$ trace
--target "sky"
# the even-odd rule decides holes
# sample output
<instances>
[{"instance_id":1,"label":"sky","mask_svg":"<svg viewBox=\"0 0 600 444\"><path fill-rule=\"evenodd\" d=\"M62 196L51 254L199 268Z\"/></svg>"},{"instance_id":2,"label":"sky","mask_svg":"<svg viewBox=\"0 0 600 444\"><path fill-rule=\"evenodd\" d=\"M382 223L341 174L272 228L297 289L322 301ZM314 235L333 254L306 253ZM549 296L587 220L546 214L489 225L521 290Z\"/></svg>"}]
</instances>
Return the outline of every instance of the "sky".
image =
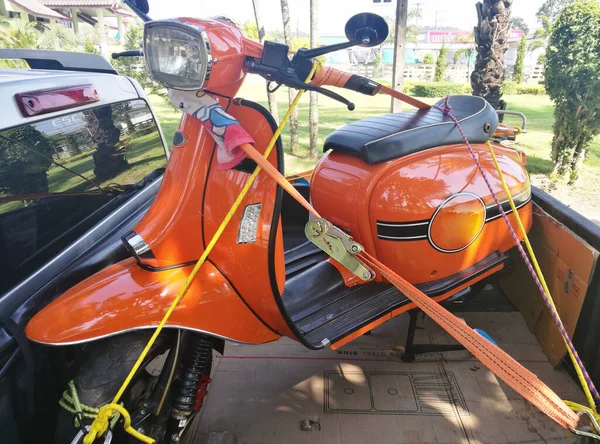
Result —
<instances>
[{"instance_id":1,"label":"sky","mask_svg":"<svg viewBox=\"0 0 600 444\"><path fill-rule=\"evenodd\" d=\"M150 8L150 16L154 19L181 16L204 17L223 15L231 18L240 23L254 19L252 0L149 0ZM348 18L359 12L374 12L384 16L394 16L396 0L389 3L374 4L372 0L319 0L319 34L324 35L343 35L344 26ZM421 26L434 26L437 20L439 26L451 26L461 29L470 30L475 26L477 18L475 6L476 0L409 0L409 9L420 3L422 13ZM292 27L308 33L309 29L309 0L289 0ZM281 29L281 12L279 0L261 0L261 10L266 31ZM513 0L512 15L523 17L533 30L537 25L535 15L543 0Z\"/></svg>"}]
</instances>

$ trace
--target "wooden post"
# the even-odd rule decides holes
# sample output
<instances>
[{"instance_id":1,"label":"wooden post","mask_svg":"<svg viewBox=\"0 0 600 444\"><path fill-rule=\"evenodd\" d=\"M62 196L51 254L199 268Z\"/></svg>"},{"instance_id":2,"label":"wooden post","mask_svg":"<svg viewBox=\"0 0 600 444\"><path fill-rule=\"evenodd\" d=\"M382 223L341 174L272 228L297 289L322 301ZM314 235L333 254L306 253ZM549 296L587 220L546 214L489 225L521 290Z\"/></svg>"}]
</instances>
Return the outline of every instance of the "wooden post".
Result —
<instances>
[{"instance_id":1,"label":"wooden post","mask_svg":"<svg viewBox=\"0 0 600 444\"><path fill-rule=\"evenodd\" d=\"M79 19L77 15L77 9L75 8L71 8L70 10L73 27L73 31L76 36L79 32Z\"/></svg>"},{"instance_id":2,"label":"wooden post","mask_svg":"<svg viewBox=\"0 0 600 444\"><path fill-rule=\"evenodd\" d=\"M96 9L96 13L98 25L98 30L100 42L100 52L103 57L108 58L108 50L106 42L106 35L104 21L104 14L102 8Z\"/></svg>"},{"instance_id":3,"label":"wooden post","mask_svg":"<svg viewBox=\"0 0 600 444\"><path fill-rule=\"evenodd\" d=\"M123 44L125 41L125 30L123 24L122 17L119 15L117 15L117 21L119 36L119 41Z\"/></svg>"},{"instance_id":4,"label":"wooden post","mask_svg":"<svg viewBox=\"0 0 600 444\"><path fill-rule=\"evenodd\" d=\"M393 63L392 88L401 92L403 88L404 66L406 36L406 32L408 13L408 0L397 0L395 30L395 37ZM391 108L392 112L400 112L402 109L402 102L396 99L392 99Z\"/></svg>"}]
</instances>

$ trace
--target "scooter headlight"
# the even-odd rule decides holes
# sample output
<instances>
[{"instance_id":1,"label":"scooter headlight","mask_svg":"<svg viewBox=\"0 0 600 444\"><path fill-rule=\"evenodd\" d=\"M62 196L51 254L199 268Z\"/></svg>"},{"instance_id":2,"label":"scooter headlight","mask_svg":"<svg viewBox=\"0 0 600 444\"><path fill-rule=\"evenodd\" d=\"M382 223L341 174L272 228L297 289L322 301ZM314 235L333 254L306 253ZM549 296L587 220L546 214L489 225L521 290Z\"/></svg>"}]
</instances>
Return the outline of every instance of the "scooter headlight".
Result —
<instances>
[{"instance_id":1,"label":"scooter headlight","mask_svg":"<svg viewBox=\"0 0 600 444\"><path fill-rule=\"evenodd\" d=\"M209 76L212 61L209 41L205 32L197 26L176 20L170 19L149 22L145 23L144 38L144 52L148 76L165 87L182 90L200 90Z\"/></svg>"}]
</instances>

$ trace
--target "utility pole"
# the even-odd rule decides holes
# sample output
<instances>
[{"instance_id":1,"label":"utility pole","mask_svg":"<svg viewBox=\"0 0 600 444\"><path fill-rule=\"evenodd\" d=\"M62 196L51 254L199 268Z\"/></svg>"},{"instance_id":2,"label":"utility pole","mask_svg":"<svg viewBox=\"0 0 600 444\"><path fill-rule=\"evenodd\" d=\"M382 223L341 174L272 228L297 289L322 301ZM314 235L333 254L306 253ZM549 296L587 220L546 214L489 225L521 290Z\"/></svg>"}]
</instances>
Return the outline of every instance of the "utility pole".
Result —
<instances>
[{"instance_id":1,"label":"utility pole","mask_svg":"<svg viewBox=\"0 0 600 444\"><path fill-rule=\"evenodd\" d=\"M442 10L436 10L435 19L435 29L438 29L439 22L441 22L446 21L443 19L439 20L438 17L439 13L444 13L448 11Z\"/></svg>"},{"instance_id":2,"label":"utility pole","mask_svg":"<svg viewBox=\"0 0 600 444\"><path fill-rule=\"evenodd\" d=\"M418 28L421 15L423 2L418 2L415 4L415 8L417 13L415 20L415 24Z\"/></svg>"},{"instance_id":3,"label":"utility pole","mask_svg":"<svg viewBox=\"0 0 600 444\"><path fill-rule=\"evenodd\" d=\"M406 32L408 12L408 0L397 0L395 27L395 38L393 64L392 87L396 90L401 92L403 89L403 84L405 59ZM391 109L392 112L400 112L402 109L402 102L392 98Z\"/></svg>"}]
</instances>

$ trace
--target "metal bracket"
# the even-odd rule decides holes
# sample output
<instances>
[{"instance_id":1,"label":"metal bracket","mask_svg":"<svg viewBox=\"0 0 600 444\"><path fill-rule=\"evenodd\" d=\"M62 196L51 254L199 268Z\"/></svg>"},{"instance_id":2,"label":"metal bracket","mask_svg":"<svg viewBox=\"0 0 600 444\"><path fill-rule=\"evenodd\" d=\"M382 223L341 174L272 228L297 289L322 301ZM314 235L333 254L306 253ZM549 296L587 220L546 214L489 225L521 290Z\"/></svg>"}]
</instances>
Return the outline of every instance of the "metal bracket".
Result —
<instances>
[{"instance_id":1,"label":"metal bracket","mask_svg":"<svg viewBox=\"0 0 600 444\"><path fill-rule=\"evenodd\" d=\"M309 241L313 243L330 256L336 260L353 273L357 277L366 282L373 280L376 274L355 256L364 250L361 244L357 243L347 234L323 218L317 218L309 221L305 227L305 234Z\"/></svg>"}]
</instances>

